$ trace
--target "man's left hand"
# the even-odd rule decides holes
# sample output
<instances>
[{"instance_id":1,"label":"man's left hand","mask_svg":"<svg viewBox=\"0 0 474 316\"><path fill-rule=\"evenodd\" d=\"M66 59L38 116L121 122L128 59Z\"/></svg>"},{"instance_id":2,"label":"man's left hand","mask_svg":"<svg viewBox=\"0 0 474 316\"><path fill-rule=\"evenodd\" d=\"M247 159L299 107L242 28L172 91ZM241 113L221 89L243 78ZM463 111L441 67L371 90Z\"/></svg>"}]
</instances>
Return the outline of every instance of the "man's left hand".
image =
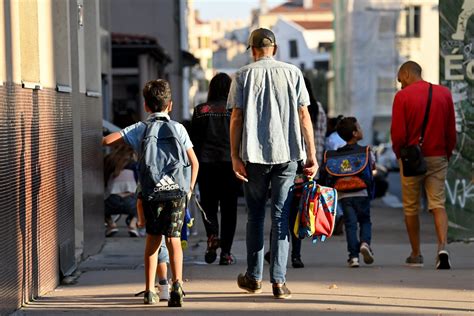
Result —
<instances>
[{"instance_id":1,"label":"man's left hand","mask_svg":"<svg viewBox=\"0 0 474 316\"><path fill-rule=\"evenodd\" d=\"M316 174L319 168L319 166L315 158L308 158L305 165L303 169L303 173L307 176L310 177L314 177Z\"/></svg>"}]
</instances>

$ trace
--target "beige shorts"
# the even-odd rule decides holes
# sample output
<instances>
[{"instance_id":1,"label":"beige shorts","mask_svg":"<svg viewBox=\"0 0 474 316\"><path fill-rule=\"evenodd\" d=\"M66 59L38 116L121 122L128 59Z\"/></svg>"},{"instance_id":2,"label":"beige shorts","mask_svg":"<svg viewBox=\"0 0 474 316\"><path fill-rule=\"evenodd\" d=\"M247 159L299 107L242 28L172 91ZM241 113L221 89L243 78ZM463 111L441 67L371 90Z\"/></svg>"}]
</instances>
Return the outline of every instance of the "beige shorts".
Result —
<instances>
[{"instance_id":1,"label":"beige shorts","mask_svg":"<svg viewBox=\"0 0 474 316\"><path fill-rule=\"evenodd\" d=\"M428 172L424 175L412 177L403 177L403 167L401 162L399 159L402 193L402 200L405 216L413 216L418 215L421 208L421 199L422 187L424 186L428 202L428 208L430 211L434 209L444 209L445 207L446 196L445 191L445 182L447 174L448 162L446 157L437 156L435 157L425 157Z\"/></svg>"}]
</instances>

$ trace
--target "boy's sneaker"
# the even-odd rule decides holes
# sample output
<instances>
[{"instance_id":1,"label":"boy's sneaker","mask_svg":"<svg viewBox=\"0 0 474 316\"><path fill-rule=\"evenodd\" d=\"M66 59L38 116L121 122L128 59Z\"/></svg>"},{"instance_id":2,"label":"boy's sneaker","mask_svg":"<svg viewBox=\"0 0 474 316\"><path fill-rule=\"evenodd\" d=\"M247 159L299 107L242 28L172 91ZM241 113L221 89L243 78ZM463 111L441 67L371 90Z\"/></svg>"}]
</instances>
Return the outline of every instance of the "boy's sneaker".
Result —
<instances>
[{"instance_id":1,"label":"boy's sneaker","mask_svg":"<svg viewBox=\"0 0 474 316\"><path fill-rule=\"evenodd\" d=\"M145 291L144 294L144 304L149 304L153 305L157 303L158 299L158 297L156 293L152 291Z\"/></svg>"},{"instance_id":2,"label":"boy's sneaker","mask_svg":"<svg viewBox=\"0 0 474 316\"><path fill-rule=\"evenodd\" d=\"M419 256L413 257L411 256L407 257L406 262L405 260L406 265L413 267L423 267L423 256L421 255L417 255Z\"/></svg>"},{"instance_id":3,"label":"boy's sneaker","mask_svg":"<svg viewBox=\"0 0 474 316\"><path fill-rule=\"evenodd\" d=\"M261 281L257 281L250 278L245 274L239 274L238 277L237 281L239 288L245 290L250 293L261 293L262 291Z\"/></svg>"},{"instance_id":4,"label":"boy's sneaker","mask_svg":"<svg viewBox=\"0 0 474 316\"><path fill-rule=\"evenodd\" d=\"M117 232L120 230L116 227L107 227L106 232L106 237L112 237L117 234Z\"/></svg>"},{"instance_id":5,"label":"boy's sneaker","mask_svg":"<svg viewBox=\"0 0 474 316\"><path fill-rule=\"evenodd\" d=\"M223 253L225 254L221 254L220 258L219 265L232 265L236 263L236 259L234 255L230 253Z\"/></svg>"},{"instance_id":6,"label":"boy's sneaker","mask_svg":"<svg viewBox=\"0 0 474 316\"><path fill-rule=\"evenodd\" d=\"M205 254L205 262L209 264L213 263L216 260L217 256L216 250L218 249L220 245L220 241L218 237L215 235L208 236L207 247Z\"/></svg>"},{"instance_id":7,"label":"boy's sneaker","mask_svg":"<svg viewBox=\"0 0 474 316\"><path fill-rule=\"evenodd\" d=\"M159 301L161 302L165 301L169 301L170 294L169 293L169 284L165 284L167 285L159 285L159 294L158 292L159 297Z\"/></svg>"},{"instance_id":8,"label":"boy's sneaker","mask_svg":"<svg viewBox=\"0 0 474 316\"><path fill-rule=\"evenodd\" d=\"M363 242L362 241L360 248L360 253L362 254L363 258L365 264L372 264L374 261L373 253L370 247L367 243Z\"/></svg>"},{"instance_id":9,"label":"boy's sneaker","mask_svg":"<svg viewBox=\"0 0 474 316\"><path fill-rule=\"evenodd\" d=\"M168 307L182 307L183 303L183 297L185 294L182 289L182 287L179 281L175 281L172 285L171 290L169 297L168 303Z\"/></svg>"},{"instance_id":10,"label":"boy's sneaker","mask_svg":"<svg viewBox=\"0 0 474 316\"><path fill-rule=\"evenodd\" d=\"M436 269L451 269L451 265L449 257L449 252L446 250L442 250L438 252L438 253L436 261Z\"/></svg>"},{"instance_id":11,"label":"boy's sneaker","mask_svg":"<svg viewBox=\"0 0 474 316\"><path fill-rule=\"evenodd\" d=\"M296 258L292 258L292 267L295 268L304 268L304 263L300 260L302 259L298 257Z\"/></svg>"},{"instance_id":12,"label":"boy's sneaker","mask_svg":"<svg viewBox=\"0 0 474 316\"><path fill-rule=\"evenodd\" d=\"M353 257L348 259L348 263L349 267L354 268L359 267L359 259L357 257Z\"/></svg>"},{"instance_id":13,"label":"boy's sneaker","mask_svg":"<svg viewBox=\"0 0 474 316\"><path fill-rule=\"evenodd\" d=\"M291 298L291 292L286 286L286 284L279 285L275 284L274 283L272 287L273 291L273 294L276 299L286 299Z\"/></svg>"}]
</instances>

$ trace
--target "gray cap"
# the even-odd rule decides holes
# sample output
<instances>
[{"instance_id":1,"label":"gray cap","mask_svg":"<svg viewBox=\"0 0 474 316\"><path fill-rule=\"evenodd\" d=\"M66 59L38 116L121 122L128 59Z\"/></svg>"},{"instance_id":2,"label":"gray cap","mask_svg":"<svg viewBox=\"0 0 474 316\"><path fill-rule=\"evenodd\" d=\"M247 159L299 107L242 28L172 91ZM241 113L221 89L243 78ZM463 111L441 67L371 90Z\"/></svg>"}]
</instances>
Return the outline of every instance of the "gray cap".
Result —
<instances>
[{"instance_id":1,"label":"gray cap","mask_svg":"<svg viewBox=\"0 0 474 316\"><path fill-rule=\"evenodd\" d=\"M271 47L276 45L275 35L274 34L271 30L264 28L261 28L254 30L249 37L248 41L248 45L247 50L251 47L255 47L259 48L266 47Z\"/></svg>"}]
</instances>

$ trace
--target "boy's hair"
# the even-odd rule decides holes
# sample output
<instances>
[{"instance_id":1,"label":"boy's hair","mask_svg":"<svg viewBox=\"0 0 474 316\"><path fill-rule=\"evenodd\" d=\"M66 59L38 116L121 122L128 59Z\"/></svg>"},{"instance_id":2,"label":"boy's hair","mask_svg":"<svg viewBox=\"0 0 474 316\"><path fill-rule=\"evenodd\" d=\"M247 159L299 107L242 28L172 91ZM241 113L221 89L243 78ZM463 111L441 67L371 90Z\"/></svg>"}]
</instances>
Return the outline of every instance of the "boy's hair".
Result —
<instances>
[{"instance_id":1,"label":"boy's hair","mask_svg":"<svg viewBox=\"0 0 474 316\"><path fill-rule=\"evenodd\" d=\"M338 123L337 128L337 132L343 140L348 141L349 141L354 137L353 132L357 131L357 125L356 127L357 119L354 117L345 117Z\"/></svg>"},{"instance_id":2,"label":"boy's hair","mask_svg":"<svg viewBox=\"0 0 474 316\"><path fill-rule=\"evenodd\" d=\"M162 79L158 79L156 80L152 80L146 83L143 89L143 95L146 104L149 109L153 112L163 112L166 108L171 100L171 90L169 84L166 80Z\"/></svg>"}]
</instances>

